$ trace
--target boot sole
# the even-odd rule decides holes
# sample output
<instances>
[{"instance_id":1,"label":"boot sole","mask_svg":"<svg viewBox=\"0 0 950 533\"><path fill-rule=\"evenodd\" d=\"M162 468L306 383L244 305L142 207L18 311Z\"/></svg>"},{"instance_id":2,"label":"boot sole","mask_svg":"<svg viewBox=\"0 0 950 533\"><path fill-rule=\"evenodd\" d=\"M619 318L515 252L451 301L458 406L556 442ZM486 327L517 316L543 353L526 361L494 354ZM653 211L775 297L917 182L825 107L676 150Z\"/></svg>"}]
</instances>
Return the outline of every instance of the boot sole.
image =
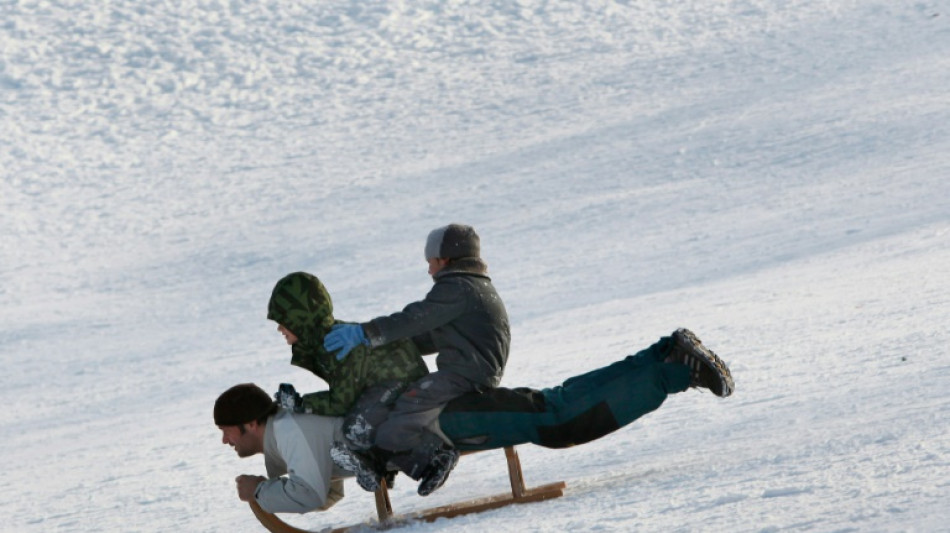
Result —
<instances>
[{"instance_id":1,"label":"boot sole","mask_svg":"<svg viewBox=\"0 0 950 533\"><path fill-rule=\"evenodd\" d=\"M734 382L730 371L726 363L713 352L703 345L699 338L692 332L685 328L680 328L673 333L674 337L679 337L682 345L690 347L690 352L699 359L714 370L719 379L721 388L720 391L710 389L714 394L720 397L729 397L734 391Z\"/></svg>"},{"instance_id":2,"label":"boot sole","mask_svg":"<svg viewBox=\"0 0 950 533\"><path fill-rule=\"evenodd\" d=\"M442 476L441 477L429 480L424 480L418 487L417 491L420 496L426 496L441 488L447 480L451 472L456 467L459 460L459 455L455 454L450 465L447 465Z\"/></svg>"}]
</instances>

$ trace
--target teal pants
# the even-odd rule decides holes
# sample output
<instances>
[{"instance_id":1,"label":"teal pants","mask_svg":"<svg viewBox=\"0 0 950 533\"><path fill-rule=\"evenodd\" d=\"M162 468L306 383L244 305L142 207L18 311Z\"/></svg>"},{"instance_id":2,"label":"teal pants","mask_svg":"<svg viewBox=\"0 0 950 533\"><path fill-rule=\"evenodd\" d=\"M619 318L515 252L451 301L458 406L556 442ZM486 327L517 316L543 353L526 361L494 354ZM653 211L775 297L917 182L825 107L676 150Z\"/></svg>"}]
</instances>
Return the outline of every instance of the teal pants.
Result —
<instances>
[{"instance_id":1,"label":"teal pants","mask_svg":"<svg viewBox=\"0 0 950 533\"><path fill-rule=\"evenodd\" d=\"M462 450L482 450L529 443L551 448L563 448L591 441L615 431L659 407L669 394L685 391L689 384L689 369L685 365L662 362L672 349L672 338L664 337L651 346L612 364L568 379L561 385L540 390L524 388L497 388L484 393L467 394L451 401L439 416L440 429Z\"/></svg>"}]
</instances>

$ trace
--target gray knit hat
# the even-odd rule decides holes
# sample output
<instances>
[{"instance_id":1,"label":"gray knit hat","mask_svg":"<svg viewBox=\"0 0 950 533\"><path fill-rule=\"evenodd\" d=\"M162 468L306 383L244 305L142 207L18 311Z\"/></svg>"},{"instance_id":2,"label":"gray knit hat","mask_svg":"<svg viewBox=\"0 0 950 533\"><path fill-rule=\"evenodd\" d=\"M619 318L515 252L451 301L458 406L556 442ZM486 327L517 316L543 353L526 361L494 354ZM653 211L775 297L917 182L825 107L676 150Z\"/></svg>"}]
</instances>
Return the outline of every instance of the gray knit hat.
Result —
<instances>
[{"instance_id":1,"label":"gray knit hat","mask_svg":"<svg viewBox=\"0 0 950 533\"><path fill-rule=\"evenodd\" d=\"M237 426L267 417L277 412L278 406L274 400L262 389L253 383L246 383L233 386L219 396L214 405L214 421L217 426Z\"/></svg>"},{"instance_id":2,"label":"gray knit hat","mask_svg":"<svg viewBox=\"0 0 950 533\"><path fill-rule=\"evenodd\" d=\"M449 225L432 230L428 236L425 248L425 259L440 258L456 259L470 257L478 258L480 254L480 238L471 226L456 224L449 224Z\"/></svg>"}]
</instances>

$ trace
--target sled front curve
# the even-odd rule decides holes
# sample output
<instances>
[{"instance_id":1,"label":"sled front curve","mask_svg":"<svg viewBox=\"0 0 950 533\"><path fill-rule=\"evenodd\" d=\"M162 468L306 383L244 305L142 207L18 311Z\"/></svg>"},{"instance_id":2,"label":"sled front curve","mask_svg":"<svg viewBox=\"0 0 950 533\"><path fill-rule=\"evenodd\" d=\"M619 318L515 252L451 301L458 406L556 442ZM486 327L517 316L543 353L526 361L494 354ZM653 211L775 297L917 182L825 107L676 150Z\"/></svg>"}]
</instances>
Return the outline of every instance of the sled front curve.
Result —
<instances>
[{"instance_id":1,"label":"sled front curve","mask_svg":"<svg viewBox=\"0 0 950 533\"><path fill-rule=\"evenodd\" d=\"M513 446L504 447L507 461L511 492L502 494L445 505L426 510L400 515L394 515L385 480L375 494L378 523L363 523L332 529L333 533L344 532L357 527L374 527L380 529L396 527L411 521L433 521L439 518L450 518L467 514L476 513L509 505L541 501L562 496L566 483L561 481L526 489L519 457ZM253 499L250 503L252 511L264 527L272 533L310 533L309 531L300 529L288 524L275 515L263 510Z\"/></svg>"}]
</instances>

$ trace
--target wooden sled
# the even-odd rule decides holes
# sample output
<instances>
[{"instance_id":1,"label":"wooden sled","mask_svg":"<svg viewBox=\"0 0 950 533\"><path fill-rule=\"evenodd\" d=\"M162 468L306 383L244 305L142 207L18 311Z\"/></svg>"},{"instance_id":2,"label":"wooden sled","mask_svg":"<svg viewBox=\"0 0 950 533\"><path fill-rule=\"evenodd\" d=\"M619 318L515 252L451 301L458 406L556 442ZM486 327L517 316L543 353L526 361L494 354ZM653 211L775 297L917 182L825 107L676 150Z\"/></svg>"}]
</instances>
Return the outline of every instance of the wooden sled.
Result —
<instances>
[{"instance_id":1,"label":"wooden sled","mask_svg":"<svg viewBox=\"0 0 950 533\"><path fill-rule=\"evenodd\" d=\"M381 487L374 493L378 519L377 524L363 523L332 529L333 533L345 532L351 529L371 527L378 529L387 529L399 526L412 521L433 521L439 518L450 518L467 514L476 513L509 505L534 502L561 497L566 484L561 481L526 489L520 461L516 450L512 446L504 448L507 461L511 492L437 507L431 509L400 515L394 514L385 480L381 483ZM311 533L306 530L300 529L283 522L279 517L262 509L253 499L249 504L256 517L267 530L273 533Z\"/></svg>"}]
</instances>

